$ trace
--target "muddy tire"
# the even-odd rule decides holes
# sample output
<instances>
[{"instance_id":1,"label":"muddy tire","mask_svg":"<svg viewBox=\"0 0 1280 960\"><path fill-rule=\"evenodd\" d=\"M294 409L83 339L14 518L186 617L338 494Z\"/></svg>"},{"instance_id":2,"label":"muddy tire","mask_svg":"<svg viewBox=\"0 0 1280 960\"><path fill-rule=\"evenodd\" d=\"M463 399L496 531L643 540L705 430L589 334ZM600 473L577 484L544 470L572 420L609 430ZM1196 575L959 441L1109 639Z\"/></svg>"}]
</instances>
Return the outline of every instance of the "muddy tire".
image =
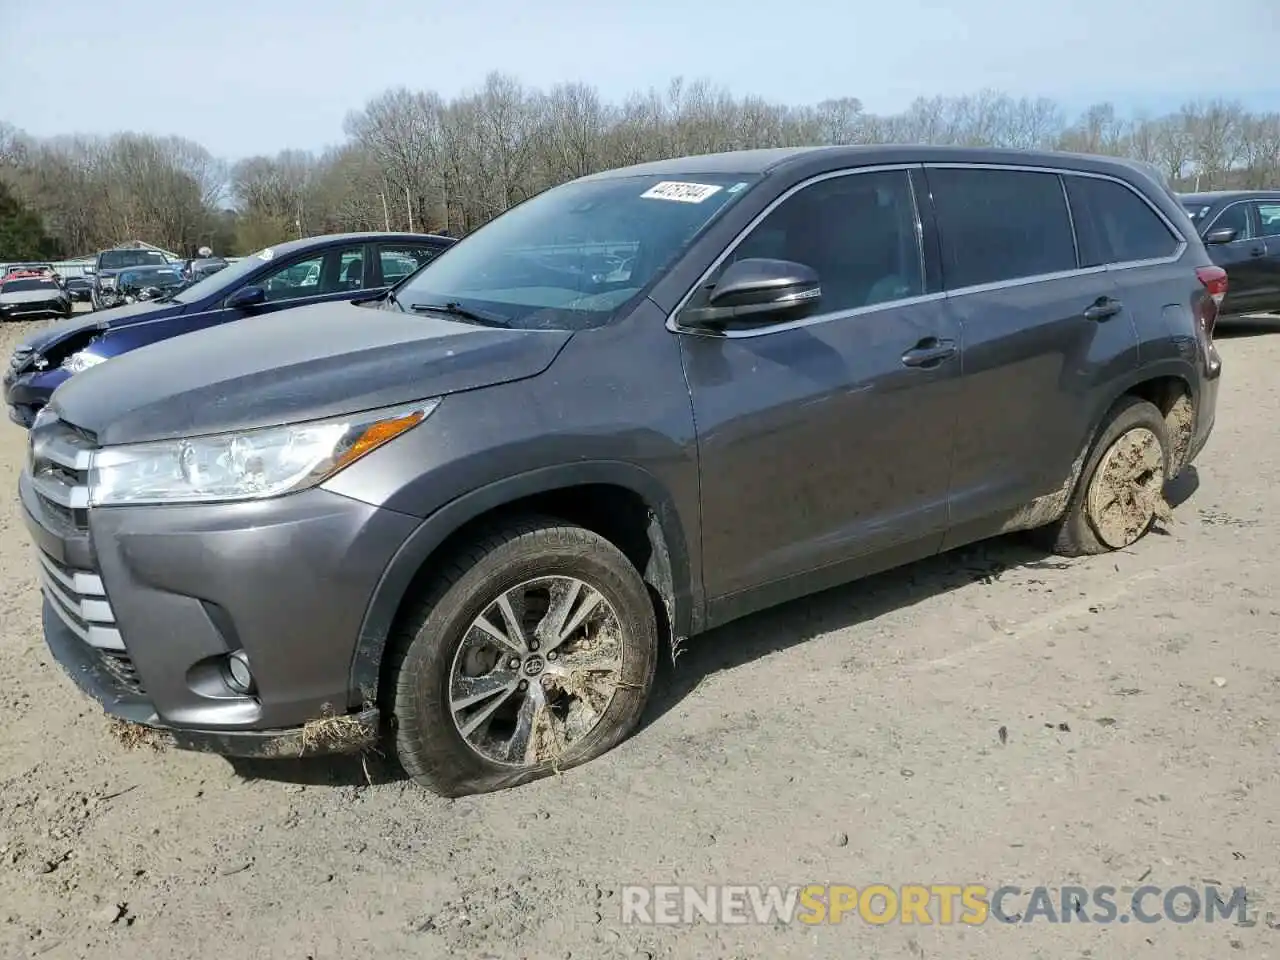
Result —
<instances>
[{"instance_id":1,"label":"muddy tire","mask_svg":"<svg viewBox=\"0 0 1280 960\"><path fill-rule=\"evenodd\" d=\"M1111 409L1085 462L1063 519L1048 531L1051 548L1060 555L1073 556L1100 554L1127 547L1141 538L1168 509L1162 494L1172 466L1173 450L1165 418L1151 402L1135 397L1124 397Z\"/></svg>"},{"instance_id":2,"label":"muddy tire","mask_svg":"<svg viewBox=\"0 0 1280 960\"><path fill-rule=\"evenodd\" d=\"M616 547L595 533L551 518L529 518L489 530L452 554L433 586L403 619L392 641L383 697L390 719L389 740L400 765L417 783L442 796L454 797L512 787L586 762L612 749L636 727L653 685L659 644L654 608L638 571Z\"/></svg>"}]
</instances>

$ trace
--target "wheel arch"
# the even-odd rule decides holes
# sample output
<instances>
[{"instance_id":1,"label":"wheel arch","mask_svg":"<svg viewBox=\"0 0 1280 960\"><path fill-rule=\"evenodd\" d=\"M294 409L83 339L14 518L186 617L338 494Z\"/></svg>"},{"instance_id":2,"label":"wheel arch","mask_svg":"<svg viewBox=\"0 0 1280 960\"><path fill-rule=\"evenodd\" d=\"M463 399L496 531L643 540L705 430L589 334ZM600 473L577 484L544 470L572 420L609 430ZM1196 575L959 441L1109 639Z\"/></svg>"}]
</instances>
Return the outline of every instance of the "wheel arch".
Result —
<instances>
[{"instance_id":1,"label":"wheel arch","mask_svg":"<svg viewBox=\"0 0 1280 960\"><path fill-rule=\"evenodd\" d=\"M612 541L637 566L655 604L660 626L668 640L689 636L699 615L701 593L692 574L684 524L669 493L653 475L633 464L617 461L595 461L538 469L495 482L458 497L428 516L402 545L384 571L366 609L351 662L349 687L356 702L377 702L388 640L400 615L425 579L433 575L435 561L481 527L505 517L532 513L555 516L591 529Z\"/></svg>"}]
</instances>

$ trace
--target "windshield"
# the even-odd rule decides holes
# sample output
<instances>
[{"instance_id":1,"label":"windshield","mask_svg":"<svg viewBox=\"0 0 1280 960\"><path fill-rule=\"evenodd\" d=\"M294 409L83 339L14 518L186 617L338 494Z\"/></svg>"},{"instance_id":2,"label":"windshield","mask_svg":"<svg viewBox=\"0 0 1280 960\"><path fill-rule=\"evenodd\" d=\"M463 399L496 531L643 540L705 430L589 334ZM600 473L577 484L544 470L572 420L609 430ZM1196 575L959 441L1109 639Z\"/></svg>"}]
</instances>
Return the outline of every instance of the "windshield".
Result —
<instances>
[{"instance_id":1,"label":"windshield","mask_svg":"<svg viewBox=\"0 0 1280 960\"><path fill-rule=\"evenodd\" d=\"M112 270L130 266L137 266L150 264L163 265L168 262L161 253L155 251L139 250L116 250L102 253L99 259L99 268Z\"/></svg>"},{"instance_id":2,"label":"windshield","mask_svg":"<svg viewBox=\"0 0 1280 960\"><path fill-rule=\"evenodd\" d=\"M1182 206L1195 225L1199 223L1209 211L1211 204L1183 202Z\"/></svg>"},{"instance_id":3,"label":"windshield","mask_svg":"<svg viewBox=\"0 0 1280 960\"><path fill-rule=\"evenodd\" d=\"M151 285L163 287L172 286L182 283L182 279L177 270L170 268L150 268L146 269L128 270L120 273L120 283L124 285Z\"/></svg>"},{"instance_id":4,"label":"windshield","mask_svg":"<svg viewBox=\"0 0 1280 960\"><path fill-rule=\"evenodd\" d=\"M442 253L395 292L402 309L455 305L454 310L472 311L497 325L528 329L585 329L603 325L686 250L694 237L758 178L739 175L701 175L688 177L623 177L567 183L549 190L509 210Z\"/></svg>"},{"instance_id":5,"label":"windshield","mask_svg":"<svg viewBox=\"0 0 1280 960\"><path fill-rule=\"evenodd\" d=\"M7 293L37 290L56 290L58 285L51 279L27 279L9 280L0 285L0 292Z\"/></svg>"}]
</instances>

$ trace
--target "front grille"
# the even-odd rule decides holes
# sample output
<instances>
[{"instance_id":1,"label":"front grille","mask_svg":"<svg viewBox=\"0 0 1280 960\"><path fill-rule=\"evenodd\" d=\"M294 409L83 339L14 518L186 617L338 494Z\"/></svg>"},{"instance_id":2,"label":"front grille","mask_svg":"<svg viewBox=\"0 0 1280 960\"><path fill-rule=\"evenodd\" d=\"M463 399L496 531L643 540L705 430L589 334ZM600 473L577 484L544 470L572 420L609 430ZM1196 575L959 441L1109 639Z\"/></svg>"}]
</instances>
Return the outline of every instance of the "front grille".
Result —
<instances>
[{"instance_id":1,"label":"front grille","mask_svg":"<svg viewBox=\"0 0 1280 960\"><path fill-rule=\"evenodd\" d=\"M42 593L62 623L88 647L99 665L121 694L144 697L145 693L122 638L102 578L96 570L72 568L37 547L38 574ZM46 522L64 527L63 534L83 533L88 527L88 464L97 444L94 436L43 412L29 431L29 469L34 492L40 501Z\"/></svg>"},{"instance_id":2,"label":"front grille","mask_svg":"<svg viewBox=\"0 0 1280 960\"><path fill-rule=\"evenodd\" d=\"M36 421L29 434L29 466L34 491L51 516L72 529L87 530L88 487L89 461L96 444L92 436L56 419Z\"/></svg>"}]
</instances>

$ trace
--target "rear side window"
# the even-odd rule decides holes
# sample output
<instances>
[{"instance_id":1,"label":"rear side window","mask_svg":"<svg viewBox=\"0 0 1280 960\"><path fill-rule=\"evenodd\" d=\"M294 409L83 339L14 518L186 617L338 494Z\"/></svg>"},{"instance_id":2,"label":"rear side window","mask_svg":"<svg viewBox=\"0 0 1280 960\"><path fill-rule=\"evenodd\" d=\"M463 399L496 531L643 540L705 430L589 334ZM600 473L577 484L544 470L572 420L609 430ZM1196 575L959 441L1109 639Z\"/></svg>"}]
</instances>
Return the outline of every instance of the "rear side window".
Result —
<instances>
[{"instance_id":1,"label":"rear side window","mask_svg":"<svg viewBox=\"0 0 1280 960\"><path fill-rule=\"evenodd\" d=\"M1115 181L1084 176L1066 176L1066 182L1077 233L1081 267L1087 267L1164 258L1176 253L1180 240L1148 204L1129 188Z\"/></svg>"},{"instance_id":2,"label":"rear side window","mask_svg":"<svg viewBox=\"0 0 1280 960\"><path fill-rule=\"evenodd\" d=\"M940 233L945 284L950 290L1076 269L1075 245L1066 201L1058 174L1006 170L931 168L927 171Z\"/></svg>"}]
</instances>

